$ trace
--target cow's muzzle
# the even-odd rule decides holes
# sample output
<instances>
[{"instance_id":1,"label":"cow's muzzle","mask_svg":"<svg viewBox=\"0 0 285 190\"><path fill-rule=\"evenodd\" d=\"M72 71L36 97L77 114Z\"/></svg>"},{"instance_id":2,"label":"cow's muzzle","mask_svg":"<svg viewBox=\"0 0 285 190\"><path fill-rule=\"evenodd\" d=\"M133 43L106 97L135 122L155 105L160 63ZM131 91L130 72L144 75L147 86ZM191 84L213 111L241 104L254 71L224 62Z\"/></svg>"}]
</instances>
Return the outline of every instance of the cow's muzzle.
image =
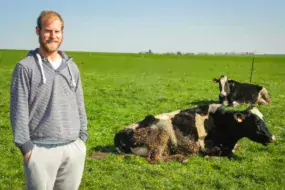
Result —
<instances>
[{"instance_id":1,"label":"cow's muzzle","mask_svg":"<svg viewBox=\"0 0 285 190\"><path fill-rule=\"evenodd\" d=\"M274 142L276 139L276 138L273 134L271 138L270 137L270 142Z\"/></svg>"},{"instance_id":2,"label":"cow's muzzle","mask_svg":"<svg viewBox=\"0 0 285 190\"><path fill-rule=\"evenodd\" d=\"M273 134L270 138L269 136L269 140L267 142L261 143L265 146L269 145L269 144L274 142L276 139L276 138Z\"/></svg>"}]
</instances>

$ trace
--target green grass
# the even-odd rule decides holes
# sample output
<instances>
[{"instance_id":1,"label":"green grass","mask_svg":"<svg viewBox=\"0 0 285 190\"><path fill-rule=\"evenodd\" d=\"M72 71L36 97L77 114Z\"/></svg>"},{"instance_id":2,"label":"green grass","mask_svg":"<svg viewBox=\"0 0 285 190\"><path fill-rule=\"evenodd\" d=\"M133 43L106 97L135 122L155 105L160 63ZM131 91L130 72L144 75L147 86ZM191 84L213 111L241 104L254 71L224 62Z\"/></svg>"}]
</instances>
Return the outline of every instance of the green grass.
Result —
<instances>
[{"instance_id":1,"label":"green grass","mask_svg":"<svg viewBox=\"0 0 285 190\"><path fill-rule=\"evenodd\" d=\"M230 78L245 82L249 82L252 57L248 56L180 55L154 55L94 53L68 52L74 58L81 72L87 113L89 138L87 142L87 150L89 156L95 147L99 151L114 150L113 139L116 132L128 124L138 121L148 114L157 114L191 107L217 100L219 91L217 85L212 82L213 78L225 74ZM143 158L134 156L125 157L118 155L113 155L104 159L90 159L87 155L81 189L285 189L285 116L284 112L285 104L285 56L271 56L255 55L255 66L251 83L264 85L272 96L272 105L258 107L266 118L268 126L277 139L275 143L266 147L245 139L240 140L241 150L236 152L240 159L236 160L229 160L225 158L204 158L197 156L190 157L188 163L182 164L177 162L161 163L154 165L149 165ZM15 64L26 55L27 51L0 50L0 128L1 138L0 151L2 155L0 175L0 189L24 189L24 178L22 162L22 157L19 150L13 145L13 137L9 119L9 92L11 76ZM245 104L237 109L246 108Z\"/></svg>"}]
</instances>

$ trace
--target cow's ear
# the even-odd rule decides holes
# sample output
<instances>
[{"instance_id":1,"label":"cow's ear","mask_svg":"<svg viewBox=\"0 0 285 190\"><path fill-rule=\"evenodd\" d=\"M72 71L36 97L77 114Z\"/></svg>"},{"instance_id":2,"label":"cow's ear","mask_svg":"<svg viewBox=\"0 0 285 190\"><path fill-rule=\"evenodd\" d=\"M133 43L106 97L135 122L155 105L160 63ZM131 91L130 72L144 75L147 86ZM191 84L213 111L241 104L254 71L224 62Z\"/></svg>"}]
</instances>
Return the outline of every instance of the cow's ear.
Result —
<instances>
[{"instance_id":1,"label":"cow's ear","mask_svg":"<svg viewBox=\"0 0 285 190\"><path fill-rule=\"evenodd\" d=\"M234 116L235 120L239 123L242 123L244 121L245 117L242 113L235 113Z\"/></svg>"},{"instance_id":2,"label":"cow's ear","mask_svg":"<svg viewBox=\"0 0 285 190\"><path fill-rule=\"evenodd\" d=\"M213 81L214 83L218 83L220 81L218 79L214 78Z\"/></svg>"}]
</instances>

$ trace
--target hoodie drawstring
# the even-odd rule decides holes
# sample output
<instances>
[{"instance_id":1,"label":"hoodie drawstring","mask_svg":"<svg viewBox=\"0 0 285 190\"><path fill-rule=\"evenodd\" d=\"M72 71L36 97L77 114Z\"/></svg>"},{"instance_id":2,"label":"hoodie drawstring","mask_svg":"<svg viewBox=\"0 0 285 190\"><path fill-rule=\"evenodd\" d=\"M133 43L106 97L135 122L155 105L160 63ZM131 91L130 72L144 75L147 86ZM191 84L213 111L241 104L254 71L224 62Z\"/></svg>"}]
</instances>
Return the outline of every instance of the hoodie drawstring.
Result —
<instances>
[{"instance_id":1,"label":"hoodie drawstring","mask_svg":"<svg viewBox=\"0 0 285 190\"><path fill-rule=\"evenodd\" d=\"M42 77L44 85L46 82L46 78L44 73L42 60L40 55L37 53L36 55L38 59L38 63L40 67ZM76 87L76 83L74 79L73 75L69 66L69 64L67 64L67 68L68 66L69 73L71 77L72 83L71 82L72 87L76 88L74 87Z\"/></svg>"},{"instance_id":2,"label":"hoodie drawstring","mask_svg":"<svg viewBox=\"0 0 285 190\"><path fill-rule=\"evenodd\" d=\"M44 85L46 83L46 79L43 68L41 56L37 53L36 55L38 59L38 61L40 68L43 81Z\"/></svg>"},{"instance_id":3,"label":"hoodie drawstring","mask_svg":"<svg viewBox=\"0 0 285 190\"><path fill-rule=\"evenodd\" d=\"M75 81L73 77L73 75L70 69L69 64L67 66L70 74L71 76L72 83L73 87L76 87L76 85Z\"/></svg>"}]
</instances>

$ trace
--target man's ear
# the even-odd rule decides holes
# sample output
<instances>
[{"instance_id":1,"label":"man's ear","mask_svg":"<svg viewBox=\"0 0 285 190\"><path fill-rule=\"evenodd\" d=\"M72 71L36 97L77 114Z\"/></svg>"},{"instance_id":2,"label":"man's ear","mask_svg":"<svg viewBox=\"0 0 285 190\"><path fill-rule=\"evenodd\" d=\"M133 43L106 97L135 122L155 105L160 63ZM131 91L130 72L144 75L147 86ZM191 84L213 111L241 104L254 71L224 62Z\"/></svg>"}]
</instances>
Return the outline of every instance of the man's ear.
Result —
<instances>
[{"instance_id":1,"label":"man's ear","mask_svg":"<svg viewBox=\"0 0 285 190\"><path fill-rule=\"evenodd\" d=\"M241 123L245 120L245 116L241 113L235 113L234 116L235 120L239 123Z\"/></svg>"},{"instance_id":2,"label":"man's ear","mask_svg":"<svg viewBox=\"0 0 285 190\"><path fill-rule=\"evenodd\" d=\"M213 81L214 83L218 83L220 81L218 79L214 78Z\"/></svg>"},{"instance_id":3,"label":"man's ear","mask_svg":"<svg viewBox=\"0 0 285 190\"><path fill-rule=\"evenodd\" d=\"M40 34L40 30L37 26L35 29L36 29L36 34L39 35Z\"/></svg>"}]
</instances>

